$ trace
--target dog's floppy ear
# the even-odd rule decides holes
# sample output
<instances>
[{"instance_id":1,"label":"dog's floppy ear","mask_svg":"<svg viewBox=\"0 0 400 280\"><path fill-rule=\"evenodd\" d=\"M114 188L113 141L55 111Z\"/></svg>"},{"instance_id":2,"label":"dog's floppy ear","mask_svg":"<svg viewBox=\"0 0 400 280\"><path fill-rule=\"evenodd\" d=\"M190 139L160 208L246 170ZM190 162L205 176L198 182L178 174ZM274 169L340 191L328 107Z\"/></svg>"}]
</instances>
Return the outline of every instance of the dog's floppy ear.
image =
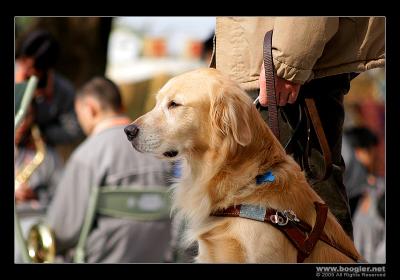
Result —
<instances>
[{"instance_id":1,"label":"dog's floppy ear","mask_svg":"<svg viewBox=\"0 0 400 280\"><path fill-rule=\"evenodd\" d=\"M249 124L250 122L250 108L248 100L239 95L225 92L221 92L212 98L210 114L212 126L218 130L223 136L231 135L239 145L244 146L248 145L251 141L252 136ZM235 91L239 89L231 88L227 90Z\"/></svg>"}]
</instances>

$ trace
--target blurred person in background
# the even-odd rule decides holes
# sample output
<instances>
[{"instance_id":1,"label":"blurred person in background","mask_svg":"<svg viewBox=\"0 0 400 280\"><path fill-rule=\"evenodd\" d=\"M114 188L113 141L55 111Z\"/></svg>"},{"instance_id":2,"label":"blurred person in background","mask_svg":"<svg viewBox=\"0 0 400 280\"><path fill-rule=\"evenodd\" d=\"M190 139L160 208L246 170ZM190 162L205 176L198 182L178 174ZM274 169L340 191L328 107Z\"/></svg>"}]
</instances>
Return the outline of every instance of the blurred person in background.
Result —
<instances>
[{"instance_id":1,"label":"blurred person in background","mask_svg":"<svg viewBox=\"0 0 400 280\"><path fill-rule=\"evenodd\" d=\"M345 135L353 148L356 159L360 162L367 175L364 182L358 180L356 187L362 191L358 199L353 217L354 233L354 242L361 255L369 262L374 263L381 263L385 262L385 208L384 204L385 200L385 185L384 178L377 176L374 171L375 150L378 144L378 138L375 133L365 127L355 127L345 131Z\"/></svg>"},{"instance_id":2,"label":"blurred person in background","mask_svg":"<svg viewBox=\"0 0 400 280\"><path fill-rule=\"evenodd\" d=\"M55 231L57 253L63 256L65 262L71 261L70 256L77 244L84 220L92 188L100 188L104 186L127 186L134 185L150 189L154 186L167 186L170 169L169 165L151 156L135 151L126 139L123 128L132 121L122 113L122 102L119 89L111 80L101 77L95 77L89 81L77 92L75 104L78 119L84 132L88 137L73 153L67 163L65 171L60 181L54 198L48 212L47 220L50 227ZM89 234L86 249L87 263L100 263L163 262L170 245L170 221L135 221L101 216L97 216L93 227Z\"/></svg>"},{"instance_id":3,"label":"blurred person in background","mask_svg":"<svg viewBox=\"0 0 400 280\"><path fill-rule=\"evenodd\" d=\"M39 80L37 88L35 92L33 103L35 111L35 121L39 127L46 143L53 146L66 144L83 139L83 134L81 130L74 111L74 97L75 91L73 85L64 77L54 69L59 53L59 46L56 40L49 32L42 30L37 30L27 34L23 39L16 50L16 65L15 82L19 83L27 80L33 75L37 76Z\"/></svg>"},{"instance_id":4,"label":"blurred person in background","mask_svg":"<svg viewBox=\"0 0 400 280\"><path fill-rule=\"evenodd\" d=\"M349 202L351 216L352 218L360 200L367 186L368 171L362 163L358 160L355 149L352 145L348 136L344 133L342 141L342 154L346 169L345 170L343 180L346 190Z\"/></svg>"},{"instance_id":5,"label":"blurred person in background","mask_svg":"<svg viewBox=\"0 0 400 280\"><path fill-rule=\"evenodd\" d=\"M30 227L40 218L44 217L47 208L53 196L58 181L62 173L63 164L61 159L57 152L51 147L46 144L41 137L39 130L34 122L34 107L30 106L26 115L17 129L15 133L15 191L16 211L18 215L23 234L26 234ZM19 262L22 261L18 244L15 242L15 261Z\"/></svg>"},{"instance_id":6,"label":"blurred person in background","mask_svg":"<svg viewBox=\"0 0 400 280\"><path fill-rule=\"evenodd\" d=\"M16 194L16 201L18 206L22 206L26 202L30 202L34 201L34 204L30 203L30 207L37 208L41 205L46 206L54 193L55 187L61 173L63 164L61 159L54 149L44 143L34 121L34 110L31 105L29 110L21 124L17 129L15 135L15 143L16 147L15 154L16 176Z\"/></svg>"}]
</instances>

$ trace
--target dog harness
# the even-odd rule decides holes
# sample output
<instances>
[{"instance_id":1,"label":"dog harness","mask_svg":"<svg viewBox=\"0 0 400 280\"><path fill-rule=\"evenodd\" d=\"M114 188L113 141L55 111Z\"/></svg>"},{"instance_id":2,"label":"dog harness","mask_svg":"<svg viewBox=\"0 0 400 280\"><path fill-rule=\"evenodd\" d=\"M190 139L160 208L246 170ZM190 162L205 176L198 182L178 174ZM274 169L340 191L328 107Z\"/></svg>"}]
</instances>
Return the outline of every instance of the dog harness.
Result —
<instances>
[{"instance_id":1,"label":"dog harness","mask_svg":"<svg viewBox=\"0 0 400 280\"><path fill-rule=\"evenodd\" d=\"M272 225L285 234L285 235L298 250L297 261L298 263L302 263L310 255L318 240L322 241L346 255L356 262L362 261L355 255L332 241L323 231L327 218L328 208L326 204L314 202L314 204L316 211L316 221L313 228L307 223L299 219L296 215L294 211L289 209L281 211L276 209L246 204L237 205L213 212L210 216L229 217L240 217L267 223ZM265 182L272 182L274 179L273 173L269 171L263 175L256 176L257 185Z\"/></svg>"}]
</instances>

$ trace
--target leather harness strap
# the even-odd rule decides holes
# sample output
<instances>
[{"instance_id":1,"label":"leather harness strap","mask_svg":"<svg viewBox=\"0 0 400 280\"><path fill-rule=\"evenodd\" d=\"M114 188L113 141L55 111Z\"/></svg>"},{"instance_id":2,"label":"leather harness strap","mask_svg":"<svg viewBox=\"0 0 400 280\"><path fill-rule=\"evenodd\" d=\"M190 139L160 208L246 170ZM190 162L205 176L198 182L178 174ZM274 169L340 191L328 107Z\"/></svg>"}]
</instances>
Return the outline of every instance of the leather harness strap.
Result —
<instances>
[{"instance_id":1,"label":"leather harness strap","mask_svg":"<svg viewBox=\"0 0 400 280\"><path fill-rule=\"evenodd\" d=\"M272 35L273 31L271 30L265 34L264 41L263 55L264 57L265 79L266 79L266 89L268 101L268 122L269 126L274 134L279 141L280 139L279 127L278 114L277 101L276 99L274 67L272 53Z\"/></svg>"},{"instance_id":2,"label":"leather harness strap","mask_svg":"<svg viewBox=\"0 0 400 280\"><path fill-rule=\"evenodd\" d=\"M273 30L269 30L264 36L263 57L265 71L266 87L268 102L268 124L276 138L280 141L279 124L275 85L275 70L272 53L272 38ZM315 101L310 97L305 97L304 102L307 109L307 116L311 121L313 127L319 142L324 160L325 165L324 170L321 175L315 175L313 180L318 181L327 179L330 175L332 170L332 162L330 149L319 116L318 111L315 105ZM311 172L308 161L309 143L307 142L303 157L303 164L309 173Z\"/></svg>"},{"instance_id":3,"label":"leather harness strap","mask_svg":"<svg viewBox=\"0 0 400 280\"><path fill-rule=\"evenodd\" d=\"M317 137L322 153L324 160L324 170L320 176L316 176L316 180L326 180L330 175L332 171L332 164L331 153L329 145L327 141L319 115L316 107L315 102L312 98L306 96L305 100L306 107Z\"/></svg>"},{"instance_id":4,"label":"leather harness strap","mask_svg":"<svg viewBox=\"0 0 400 280\"><path fill-rule=\"evenodd\" d=\"M310 255L318 240L322 241L333 247L342 253L346 255L355 261L360 260L354 254L332 242L323 231L327 217L328 209L327 205L318 202L314 202L316 210L316 221L313 228L305 222L300 220L294 215L295 218L291 218L288 214L282 216L282 212L271 208L265 209L261 216L257 213L260 207L256 208L254 206L250 208L253 213L245 215L243 214L242 207L248 208L248 205L242 205L232 206L225 209L216 211L211 214L211 216L228 217L239 217L251 219L268 223L272 225L279 230L284 233L287 238L291 241L298 251L297 260L298 264L302 262Z\"/></svg>"},{"instance_id":5,"label":"leather harness strap","mask_svg":"<svg viewBox=\"0 0 400 280\"><path fill-rule=\"evenodd\" d=\"M311 253L313 249L320 237L323 231L327 217L328 208L326 204L322 204L317 202L313 202L316 208L316 221L314 227L311 232L309 236L304 242L304 251L299 251L299 253L297 257L297 262L303 262L305 258L307 258Z\"/></svg>"}]
</instances>

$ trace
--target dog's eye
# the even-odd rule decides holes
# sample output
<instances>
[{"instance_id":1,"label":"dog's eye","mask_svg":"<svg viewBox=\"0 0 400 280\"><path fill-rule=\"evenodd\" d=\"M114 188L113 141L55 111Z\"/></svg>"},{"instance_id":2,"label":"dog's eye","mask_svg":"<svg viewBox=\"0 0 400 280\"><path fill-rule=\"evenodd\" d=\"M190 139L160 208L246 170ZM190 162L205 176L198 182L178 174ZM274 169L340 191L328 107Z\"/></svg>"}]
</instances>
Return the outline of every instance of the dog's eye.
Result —
<instances>
[{"instance_id":1,"label":"dog's eye","mask_svg":"<svg viewBox=\"0 0 400 280\"><path fill-rule=\"evenodd\" d=\"M168 105L168 109L171 109L177 107L182 105L180 104L179 104L173 101L170 101Z\"/></svg>"}]
</instances>

